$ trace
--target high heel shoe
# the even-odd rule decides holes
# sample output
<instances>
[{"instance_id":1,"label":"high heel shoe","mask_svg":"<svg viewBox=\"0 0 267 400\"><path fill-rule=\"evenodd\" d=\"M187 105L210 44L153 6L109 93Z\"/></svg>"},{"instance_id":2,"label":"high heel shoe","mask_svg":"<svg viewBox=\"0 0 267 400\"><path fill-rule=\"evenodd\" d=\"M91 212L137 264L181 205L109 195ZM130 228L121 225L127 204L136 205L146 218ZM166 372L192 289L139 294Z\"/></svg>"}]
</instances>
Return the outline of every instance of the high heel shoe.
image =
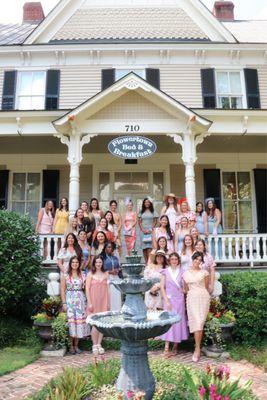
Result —
<instances>
[{"instance_id":1,"label":"high heel shoe","mask_svg":"<svg viewBox=\"0 0 267 400\"><path fill-rule=\"evenodd\" d=\"M105 350L104 349L101 345L97 345L99 355L104 355L105 354Z\"/></svg>"},{"instance_id":2,"label":"high heel shoe","mask_svg":"<svg viewBox=\"0 0 267 400\"><path fill-rule=\"evenodd\" d=\"M194 353L192 357L192 361L195 363L197 363L199 361L200 357L201 356L197 355Z\"/></svg>"},{"instance_id":3,"label":"high heel shoe","mask_svg":"<svg viewBox=\"0 0 267 400\"><path fill-rule=\"evenodd\" d=\"M92 348L92 352L95 357L97 357L99 353L98 345L93 345Z\"/></svg>"}]
</instances>

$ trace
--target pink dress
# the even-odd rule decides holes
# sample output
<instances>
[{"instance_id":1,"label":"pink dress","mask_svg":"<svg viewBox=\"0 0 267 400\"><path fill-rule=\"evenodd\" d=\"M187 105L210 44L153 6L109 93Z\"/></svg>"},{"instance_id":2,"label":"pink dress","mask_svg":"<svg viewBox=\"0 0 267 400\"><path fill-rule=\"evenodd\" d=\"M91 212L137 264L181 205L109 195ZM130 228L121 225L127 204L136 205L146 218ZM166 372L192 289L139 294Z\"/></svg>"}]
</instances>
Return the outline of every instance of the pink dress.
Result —
<instances>
[{"instance_id":1,"label":"pink dress","mask_svg":"<svg viewBox=\"0 0 267 400\"><path fill-rule=\"evenodd\" d=\"M38 233L41 234L52 234L53 228L53 223L54 219L50 211L49 210L48 215L45 211L45 208L43 208L43 214L41 222L39 226Z\"/></svg>"},{"instance_id":2,"label":"pink dress","mask_svg":"<svg viewBox=\"0 0 267 400\"><path fill-rule=\"evenodd\" d=\"M202 268L203 269L207 271L209 273L211 272L211 268L214 267L214 268L216 267L216 263L215 263L214 259L211 254L207 253L205 254L204 255L204 261L201 266Z\"/></svg>"},{"instance_id":3,"label":"pink dress","mask_svg":"<svg viewBox=\"0 0 267 400\"><path fill-rule=\"evenodd\" d=\"M174 243L173 239L170 239L170 238L166 231L162 231L160 227L156 227L154 230L155 239L156 241L161 237L165 237L167 241L167 248L169 253L175 252L174 251Z\"/></svg>"},{"instance_id":4,"label":"pink dress","mask_svg":"<svg viewBox=\"0 0 267 400\"><path fill-rule=\"evenodd\" d=\"M107 278L101 279L102 280L96 279L93 275L90 288L90 296L92 304L92 313L104 312L109 310L110 306L109 296L108 289L108 282Z\"/></svg>"},{"instance_id":5,"label":"pink dress","mask_svg":"<svg viewBox=\"0 0 267 400\"><path fill-rule=\"evenodd\" d=\"M135 247L136 237L136 227L132 227L136 221L137 216L135 212L131 211L132 212L126 212L124 217L123 228L123 233L127 250L129 254Z\"/></svg>"}]
</instances>

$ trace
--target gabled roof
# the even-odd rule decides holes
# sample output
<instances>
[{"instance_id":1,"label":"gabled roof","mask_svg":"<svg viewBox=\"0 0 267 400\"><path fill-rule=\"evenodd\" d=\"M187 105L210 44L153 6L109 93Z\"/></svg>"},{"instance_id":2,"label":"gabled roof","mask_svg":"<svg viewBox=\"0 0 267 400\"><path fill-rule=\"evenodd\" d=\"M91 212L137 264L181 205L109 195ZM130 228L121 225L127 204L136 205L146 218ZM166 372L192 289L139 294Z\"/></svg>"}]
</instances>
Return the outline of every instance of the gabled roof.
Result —
<instances>
[{"instance_id":1,"label":"gabled roof","mask_svg":"<svg viewBox=\"0 0 267 400\"><path fill-rule=\"evenodd\" d=\"M29 35L36 27L36 25L30 24L0 24L0 45L19 44L23 43L24 41Z\"/></svg>"},{"instance_id":2,"label":"gabled roof","mask_svg":"<svg viewBox=\"0 0 267 400\"><path fill-rule=\"evenodd\" d=\"M151 40L193 40L227 42L234 43L236 41L232 34L213 16L200 0L85 0L61 0L53 10L29 36L25 41L25 44L31 44L46 43L63 40L65 42L71 41L110 40L122 40L137 41L142 39Z\"/></svg>"},{"instance_id":3,"label":"gabled roof","mask_svg":"<svg viewBox=\"0 0 267 400\"><path fill-rule=\"evenodd\" d=\"M226 28L232 32L239 42L252 43L267 43L267 20L236 20L232 22L226 22L222 23L226 26Z\"/></svg>"},{"instance_id":4,"label":"gabled roof","mask_svg":"<svg viewBox=\"0 0 267 400\"><path fill-rule=\"evenodd\" d=\"M89 119L92 116L128 92L134 91L176 118L184 121L186 125L193 121L192 129L197 133L200 133L208 130L212 123L209 119L204 118L189 108L174 99L162 91L152 86L148 82L132 72L131 72L106 89L100 92L53 122L53 124L56 130L61 133L68 133L71 129L73 119L77 124Z\"/></svg>"}]
</instances>

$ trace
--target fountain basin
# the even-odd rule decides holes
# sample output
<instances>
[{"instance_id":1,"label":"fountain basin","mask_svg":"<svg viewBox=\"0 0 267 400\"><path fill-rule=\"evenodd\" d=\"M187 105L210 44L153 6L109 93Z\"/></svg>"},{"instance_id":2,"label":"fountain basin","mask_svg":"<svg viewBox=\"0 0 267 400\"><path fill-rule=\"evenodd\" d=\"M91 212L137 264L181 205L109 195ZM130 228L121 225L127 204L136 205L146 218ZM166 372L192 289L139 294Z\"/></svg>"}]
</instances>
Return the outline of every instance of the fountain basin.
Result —
<instances>
[{"instance_id":1,"label":"fountain basin","mask_svg":"<svg viewBox=\"0 0 267 400\"><path fill-rule=\"evenodd\" d=\"M125 320L123 314L120 312L114 312L110 311L88 316L86 322L92 326L95 326L99 332L103 333L105 336L114 338L129 342L134 341L142 341L159 336L167 332L172 325L180 321L181 317L166 311L148 311L146 320L136 322L129 320Z\"/></svg>"},{"instance_id":2,"label":"fountain basin","mask_svg":"<svg viewBox=\"0 0 267 400\"><path fill-rule=\"evenodd\" d=\"M117 279L113 281L109 282L113 285L119 290L123 293L132 294L144 293L152 287L154 283L152 280L150 280L142 278L135 278L137 279L131 278L126 278L124 279Z\"/></svg>"}]
</instances>

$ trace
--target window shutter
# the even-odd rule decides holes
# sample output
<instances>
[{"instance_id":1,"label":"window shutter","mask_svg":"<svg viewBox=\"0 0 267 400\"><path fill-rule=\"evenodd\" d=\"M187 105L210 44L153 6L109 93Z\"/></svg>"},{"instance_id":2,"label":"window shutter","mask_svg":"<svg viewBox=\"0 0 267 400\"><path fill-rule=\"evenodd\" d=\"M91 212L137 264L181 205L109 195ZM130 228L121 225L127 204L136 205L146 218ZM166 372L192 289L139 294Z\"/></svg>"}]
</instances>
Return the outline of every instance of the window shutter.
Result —
<instances>
[{"instance_id":1,"label":"window shutter","mask_svg":"<svg viewBox=\"0 0 267 400\"><path fill-rule=\"evenodd\" d=\"M46 90L45 105L45 109L47 110L51 110L58 109L59 107L59 98L60 78L60 70L49 70L47 71L46 82Z\"/></svg>"},{"instance_id":2,"label":"window shutter","mask_svg":"<svg viewBox=\"0 0 267 400\"><path fill-rule=\"evenodd\" d=\"M112 85L115 81L115 69L102 69L102 90L104 90Z\"/></svg>"},{"instance_id":3,"label":"window shutter","mask_svg":"<svg viewBox=\"0 0 267 400\"><path fill-rule=\"evenodd\" d=\"M14 110L15 108L15 101L16 85L16 81L17 71L13 70L14 71L5 71L4 74L3 92L2 101L2 110Z\"/></svg>"},{"instance_id":4,"label":"window shutter","mask_svg":"<svg viewBox=\"0 0 267 400\"><path fill-rule=\"evenodd\" d=\"M214 198L217 207L221 210L221 180L220 169L205 169L203 170L204 178L204 191L205 199L209 198L210 197Z\"/></svg>"},{"instance_id":5,"label":"window shutter","mask_svg":"<svg viewBox=\"0 0 267 400\"><path fill-rule=\"evenodd\" d=\"M211 68L207 68L209 69L201 69L201 80L202 86L203 106L204 108L211 109L216 108L216 95L215 74L215 70Z\"/></svg>"},{"instance_id":6,"label":"window shutter","mask_svg":"<svg viewBox=\"0 0 267 400\"><path fill-rule=\"evenodd\" d=\"M9 171L7 170L0 170L0 208L5 207L3 208L7 208L8 206L8 189Z\"/></svg>"},{"instance_id":7,"label":"window shutter","mask_svg":"<svg viewBox=\"0 0 267 400\"><path fill-rule=\"evenodd\" d=\"M257 69L244 69L244 73L246 85L247 100L247 104L248 108L256 109L261 108L260 101L260 93L259 88L258 73Z\"/></svg>"},{"instance_id":8,"label":"window shutter","mask_svg":"<svg viewBox=\"0 0 267 400\"><path fill-rule=\"evenodd\" d=\"M160 70L158 69L147 68L146 71L146 78L147 82L158 89L160 89Z\"/></svg>"},{"instance_id":9,"label":"window shutter","mask_svg":"<svg viewBox=\"0 0 267 400\"><path fill-rule=\"evenodd\" d=\"M54 202L55 208L58 204L59 200L59 170L43 170L43 188L42 199L43 205L44 205L46 201L51 200Z\"/></svg>"},{"instance_id":10,"label":"window shutter","mask_svg":"<svg viewBox=\"0 0 267 400\"><path fill-rule=\"evenodd\" d=\"M258 228L257 226L258 233L266 233L267 231L267 169L254 169L255 195L256 193L256 206L257 214Z\"/></svg>"}]
</instances>

